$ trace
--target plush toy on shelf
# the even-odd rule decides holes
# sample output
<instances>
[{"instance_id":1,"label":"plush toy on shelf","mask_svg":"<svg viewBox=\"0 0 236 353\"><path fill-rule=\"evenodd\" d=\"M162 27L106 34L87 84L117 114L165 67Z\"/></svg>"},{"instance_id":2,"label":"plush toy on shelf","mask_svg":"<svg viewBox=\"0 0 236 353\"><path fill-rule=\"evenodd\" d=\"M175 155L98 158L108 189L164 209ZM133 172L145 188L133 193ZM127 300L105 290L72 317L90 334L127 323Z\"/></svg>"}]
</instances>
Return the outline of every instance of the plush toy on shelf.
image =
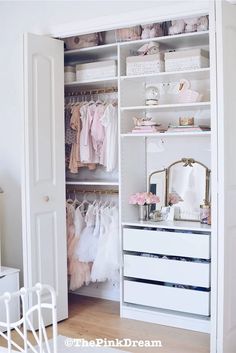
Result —
<instances>
[{"instance_id":1,"label":"plush toy on shelf","mask_svg":"<svg viewBox=\"0 0 236 353\"><path fill-rule=\"evenodd\" d=\"M172 35L184 33L189 33L199 31L204 31L208 30L209 25L208 16L203 16L199 17L195 17L177 20L174 20L170 23L173 24L169 28L169 35Z\"/></svg>"},{"instance_id":2,"label":"plush toy on shelf","mask_svg":"<svg viewBox=\"0 0 236 353\"><path fill-rule=\"evenodd\" d=\"M142 39L146 39L150 38L159 37L163 35L163 31L160 24L158 23L156 24L152 24L142 25L142 33L141 37Z\"/></svg>"},{"instance_id":3,"label":"plush toy on shelf","mask_svg":"<svg viewBox=\"0 0 236 353\"><path fill-rule=\"evenodd\" d=\"M178 95L177 99L178 103L186 104L187 103L194 103L202 101L203 95L198 92L191 89L191 85L190 81L185 79L181 79L179 82L178 86L177 84L178 90Z\"/></svg>"},{"instance_id":4,"label":"plush toy on shelf","mask_svg":"<svg viewBox=\"0 0 236 353\"><path fill-rule=\"evenodd\" d=\"M208 16L202 16L198 19L197 26L197 31L204 31L208 30L209 26L209 23Z\"/></svg>"},{"instance_id":5,"label":"plush toy on shelf","mask_svg":"<svg viewBox=\"0 0 236 353\"><path fill-rule=\"evenodd\" d=\"M197 31L197 25L199 18L189 18L184 20L185 22L185 33L188 33Z\"/></svg>"},{"instance_id":6,"label":"plush toy on shelf","mask_svg":"<svg viewBox=\"0 0 236 353\"><path fill-rule=\"evenodd\" d=\"M145 44L140 47L137 51L138 55L151 55L156 54L160 52L159 45L160 44L152 41L150 42Z\"/></svg>"},{"instance_id":7,"label":"plush toy on shelf","mask_svg":"<svg viewBox=\"0 0 236 353\"><path fill-rule=\"evenodd\" d=\"M169 27L169 35L172 35L184 33L185 27L185 21L183 20L172 20L171 24L172 23L171 27Z\"/></svg>"}]
</instances>

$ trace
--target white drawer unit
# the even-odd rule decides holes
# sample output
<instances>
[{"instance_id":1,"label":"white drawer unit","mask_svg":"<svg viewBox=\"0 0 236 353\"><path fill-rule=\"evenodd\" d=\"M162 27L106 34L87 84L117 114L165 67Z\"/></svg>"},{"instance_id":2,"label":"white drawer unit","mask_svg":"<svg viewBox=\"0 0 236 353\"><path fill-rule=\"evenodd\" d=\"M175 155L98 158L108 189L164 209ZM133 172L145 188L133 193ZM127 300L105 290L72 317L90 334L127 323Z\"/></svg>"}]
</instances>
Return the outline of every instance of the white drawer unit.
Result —
<instances>
[{"instance_id":1,"label":"white drawer unit","mask_svg":"<svg viewBox=\"0 0 236 353\"><path fill-rule=\"evenodd\" d=\"M200 291L189 289L179 288L160 285L125 280L124 283L123 294L125 303L129 303L151 307L162 309L172 310L182 312L206 316L210 316L210 292L204 291Z\"/></svg>"},{"instance_id":2,"label":"white drawer unit","mask_svg":"<svg viewBox=\"0 0 236 353\"><path fill-rule=\"evenodd\" d=\"M126 254L124 256L124 276L142 279L186 285L208 288L210 287L210 263L202 263L167 259L155 258L143 256L138 256Z\"/></svg>"},{"instance_id":3,"label":"white drawer unit","mask_svg":"<svg viewBox=\"0 0 236 353\"><path fill-rule=\"evenodd\" d=\"M0 296L7 292L13 293L19 290L19 270L5 267L1 267L0 274ZM20 317L20 310L19 299L17 298L13 298L10 304L10 321L13 322L18 321ZM0 321L6 322L6 317L5 306L1 301L0 306ZM2 331L3 330L0 326L0 330Z\"/></svg>"},{"instance_id":4,"label":"white drawer unit","mask_svg":"<svg viewBox=\"0 0 236 353\"><path fill-rule=\"evenodd\" d=\"M187 257L191 258L204 259L210 259L210 234L199 233L199 234L163 231L152 230L138 229L124 228L123 235L123 249L127 251L132 251L165 255Z\"/></svg>"}]
</instances>

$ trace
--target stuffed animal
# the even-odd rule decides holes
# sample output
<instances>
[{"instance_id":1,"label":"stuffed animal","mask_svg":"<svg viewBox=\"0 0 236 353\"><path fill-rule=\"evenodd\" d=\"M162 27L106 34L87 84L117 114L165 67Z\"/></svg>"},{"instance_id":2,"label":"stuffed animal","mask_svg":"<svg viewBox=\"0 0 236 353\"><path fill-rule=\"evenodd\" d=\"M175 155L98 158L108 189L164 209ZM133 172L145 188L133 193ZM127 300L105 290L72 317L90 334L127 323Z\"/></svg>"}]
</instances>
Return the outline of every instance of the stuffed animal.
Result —
<instances>
[{"instance_id":1,"label":"stuffed animal","mask_svg":"<svg viewBox=\"0 0 236 353\"><path fill-rule=\"evenodd\" d=\"M209 23L208 16L200 16L202 17L198 18L197 27L197 31L204 31L208 30L209 26Z\"/></svg>"},{"instance_id":2,"label":"stuffed animal","mask_svg":"<svg viewBox=\"0 0 236 353\"><path fill-rule=\"evenodd\" d=\"M163 32L160 24L158 23L156 24L152 24L142 25L142 33L141 38L144 39L152 38L162 36L163 34Z\"/></svg>"},{"instance_id":3,"label":"stuffed animal","mask_svg":"<svg viewBox=\"0 0 236 353\"><path fill-rule=\"evenodd\" d=\"M169 26L169 35L172 35L184 33L185 27L185 21L183 20L174 20L170 23L172 24L170 28Z\"/></svg>"},{"instance_id":4,"label":"stuffed animal","mask_svg":"<svg viewBox=\"0 0 236 353\"><path fill-rule=\"evenodd\" d=\"M202 16L198 18L197 17L184 19L182 20L174 20L170 23L172 24L168 31L169 35L179 34L184 33L188 33L198 31L205 31L208 29L209 25L208 16Z\"/></svg>"},{"instance_id":5,"label":"stuffed animal","mask_svg":"<svg viewBox=\"0 0 236 353\"><path fill-rule=\"evenodd\" d=\"M160 52L159 49L159 43L157 43L152 41L150 42L145 44L140 47L137 52L138 52L138 55L151 55L156 54Z\"/></svg>"},{"instance_id":6,"label":"stuffed animal","mask_svg":"<svg viewBox=\"0 0 236 353\"><path fill-rule=\"evenodd\" d=\"M184 20L186 25L185 26L185 31L186 33L193 32L197 31L197 28L198 18L189 18Z\"/></svg>"}]
</instances>

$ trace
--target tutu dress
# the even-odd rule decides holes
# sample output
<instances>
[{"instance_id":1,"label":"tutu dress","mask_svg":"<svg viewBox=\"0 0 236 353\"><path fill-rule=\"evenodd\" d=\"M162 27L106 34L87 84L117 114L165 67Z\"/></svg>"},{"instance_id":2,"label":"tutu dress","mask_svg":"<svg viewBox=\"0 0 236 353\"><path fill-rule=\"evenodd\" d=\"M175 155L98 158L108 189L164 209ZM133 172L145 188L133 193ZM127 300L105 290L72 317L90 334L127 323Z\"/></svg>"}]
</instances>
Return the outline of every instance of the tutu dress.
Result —
<instances>
[{"instance_id":1,"label":"tutu dress","mask_svg":"<svg viewBox=\"0 0 236 353\"><path fill-rule=\"evenodd\" d=\"M78 208L74 211L73 217L74 223L74 236L68 245L68 255L69 261L68 266L68 270L70 277L69 289L73 291L78 289L85 284L89 284L90 280L91 264L84 262L80 261L80 259L76 257L75 251L76 247L79 243L81 234L85 226L85 221L81 211L80 207L76 207Z\"/></svg>"},{"instance_id":2,"label":"tutu dress","mask_svg":"<svg viewBox=\"0 0 236 353\"><path fill-rule=\"evenodd\" d=\"M80 261L87 262L93 262L95 259L97 252L99 235L99 231L100 227L97 223L98 219L97 215L98 211L98 207L90 204L87 211L85 218L86 226L82 232L80 239L76 248L75 253L77 257Z\"/></svg>"},{"instance_id":3,"label":"tutu dress","mask_svg":"<svg viewBox=\"0 0 236 353\"><path fill-rule=\"evenodd\" d=\"M91 272L91 281L96 282L100 282L108 280L117 281L119 278L119 244L118 221L118 212L117 207L110 208L102 208L100 212L101 213L100 226L100 234L98 244L97 255L93 264Z\"/></svg>"}]
</instances>

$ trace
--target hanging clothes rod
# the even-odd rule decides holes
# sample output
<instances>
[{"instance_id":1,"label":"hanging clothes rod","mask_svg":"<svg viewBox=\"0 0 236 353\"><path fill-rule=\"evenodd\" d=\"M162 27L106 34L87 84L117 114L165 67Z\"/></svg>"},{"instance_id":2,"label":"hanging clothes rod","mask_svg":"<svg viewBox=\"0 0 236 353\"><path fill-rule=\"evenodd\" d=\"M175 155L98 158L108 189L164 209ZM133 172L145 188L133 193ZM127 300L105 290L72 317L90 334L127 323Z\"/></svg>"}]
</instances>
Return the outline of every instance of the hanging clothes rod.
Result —
<instances>
[{"instance_id":1,"label":"hanging clothes rod","mask_svg":"<svg viewBox=\"0 0 236 353\"><path fill-rule=\"evenodd\" d=\"M88 194L86 193L103 194L118 194L119 192L118 190L112 189L99 189L87 190L83 190L75 188L68 187L68 192L71 193L69 192Z\"/></svg>"},{"instance_id":2,"label":"hanging clothes rod","mask_svg":"<svg viewBox=\"0 0 236 353\"><path fill-rule=\"evenodd\" d=\"M76 96L81 96L97 94L108 93L114 93L118 91L118 88L116 87L109 87L105 88L95 89L88 90L70 91L65 92L65 97Z\"/></svg>"}]
</instances>

